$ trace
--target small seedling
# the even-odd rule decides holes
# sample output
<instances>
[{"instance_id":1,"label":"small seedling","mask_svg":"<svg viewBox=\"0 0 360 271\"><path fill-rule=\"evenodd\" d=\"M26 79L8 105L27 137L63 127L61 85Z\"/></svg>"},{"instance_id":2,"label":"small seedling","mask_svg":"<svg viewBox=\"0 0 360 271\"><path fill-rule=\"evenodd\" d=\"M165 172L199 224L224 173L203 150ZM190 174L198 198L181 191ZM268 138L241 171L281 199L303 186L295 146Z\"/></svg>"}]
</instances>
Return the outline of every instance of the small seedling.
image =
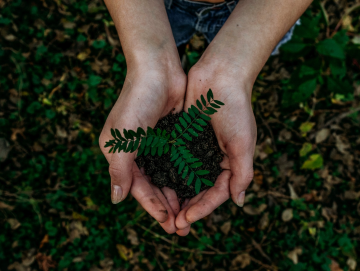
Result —
<instances>
[{"instance_id":1,"label":"small seedling","mask_svg":"<svg viewBox=\"0 0 360 271\"><path fill-rule=\"evenodd\" d=\"M179 124L175 124L175 128L169 135L165 130L157 129L156 133L151 127L147 127L146 133L143 128L138 127L136 131L123 129L123 136L118 129L111 129L111 135L115 138L105 143L105 147L111 147L109 153L113 153L122 151L127 152L134 152L138 149L137 156L151 154L152 156L157 155L161 156L170 151L171 162L174 162L174 167L178 167L178 172L184 180L189 175L186 185L190 185L195 179L195 191L197 195L201 191L201 183L212 187L214 183L202 177L210 173L208 170L195 170L204 164L193 156L186 148L184 140L192 141L192 137L198 137L198 134L204 130L201 126L206 126L211 119L208 115L214 114L224 103L218 100L214 100L212 92L210 88L207 94L207 102L203 95L196 102L197 107L193 105L188 109L188 113L182 112L183 117L179 117Z\"/></svg>"}]
</instances>

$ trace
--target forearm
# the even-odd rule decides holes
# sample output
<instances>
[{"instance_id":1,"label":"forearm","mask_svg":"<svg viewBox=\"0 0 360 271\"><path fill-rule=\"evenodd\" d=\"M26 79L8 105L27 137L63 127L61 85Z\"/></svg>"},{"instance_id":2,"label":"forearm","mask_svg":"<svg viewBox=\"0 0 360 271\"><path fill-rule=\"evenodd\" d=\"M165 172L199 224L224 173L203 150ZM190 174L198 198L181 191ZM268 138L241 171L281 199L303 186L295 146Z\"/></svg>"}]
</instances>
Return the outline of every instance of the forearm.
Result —
<instances>
[{"instance_id":1,"label":"forearm","mask_svg":"<svg viewBox=\"0 0 360 271\"><path fill-rule=\"evenodd\" d=\"M208 59L214 58L223 61L227 59L237 64L243 75L253 82L267 60L276 45L311 3L311 0L241 0L236 7L205 53L204 58L208 55L212 55Z\"/></svg>"},{"instance_id":2,"label":"forearm","mask_svg":"<svg viewBox=\"0 0 360 271\"><path fill-rule=\"evenodd\" d=\"M117 30L126 59L128 67L134 64L140 64L146 62L150 63L153 61L157 64L160 60L164 64L174 63L180 62L170 25L166 12L163 0L105 0L105 3L112 17Z\"/></svg>"}]
</instances>

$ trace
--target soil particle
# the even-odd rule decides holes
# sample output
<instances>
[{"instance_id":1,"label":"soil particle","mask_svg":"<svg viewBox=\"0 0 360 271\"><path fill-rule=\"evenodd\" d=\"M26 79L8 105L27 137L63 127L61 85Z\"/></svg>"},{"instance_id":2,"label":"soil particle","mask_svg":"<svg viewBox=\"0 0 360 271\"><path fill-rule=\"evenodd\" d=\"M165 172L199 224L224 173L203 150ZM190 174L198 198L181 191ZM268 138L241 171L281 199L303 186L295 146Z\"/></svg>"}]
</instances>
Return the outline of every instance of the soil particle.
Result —
<instances>
[{"instance_id":1,"label":"soil particle","mask_svg":"<svg viewBox=\"0 0 360 271\"><path fill-rule=\"evenodd\" d=\"M166 154L164 154L160 157L156 155L154 156L149 155L145 156L142 155L135 160L139 167L144 167L146 175L149 175L153 184L160 188L166 186L174 189L178 197L183 200L186 198L191 198L196 195L194 186L195 184L195 180L190 186L186 185L188 177L182 180L181 173L179 176L177 169L173 165L174 162L170 162L170 151ZM211 172L203 177L214 183L222 170L219 163L221 162L223 157L211 124L204 127L204 132L198 132L199 136L197 137L193 137L192 141L185 140L187 149L197 158L204 164L196 170L207 170ZM165 117L158 122L154 130L156 131L157 128L164 129L169 133L175 129L174 123L179 123L178 119L183 113L178 114L171 114ZM202 183L201 191L209 187Z\"/></svg>"}]
</instances>

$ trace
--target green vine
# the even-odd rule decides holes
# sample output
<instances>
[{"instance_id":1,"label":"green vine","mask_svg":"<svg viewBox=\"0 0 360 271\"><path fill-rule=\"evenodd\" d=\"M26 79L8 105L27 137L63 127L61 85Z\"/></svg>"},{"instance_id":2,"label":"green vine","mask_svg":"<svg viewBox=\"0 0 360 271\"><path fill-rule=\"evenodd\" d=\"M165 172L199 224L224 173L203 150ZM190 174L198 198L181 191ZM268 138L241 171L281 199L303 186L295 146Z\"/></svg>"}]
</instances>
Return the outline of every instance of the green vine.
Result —
<instances>
[{"instance_id":1,"label":"green vine","mask_svg":"<svg viewBox=\"0 0 360 271\"><path fill-rule=\"evenodd\" d=\"M208 175L210 172L206 170L195 170L204 164L193 156L186 148L184 140L192 141L192 137L199 137L198 133L203 131L202 126L206 126L211 119L209 116L215 113L224 103L214 99L211 89L207 92L207 99L202 95L196 102L197 107L192 104L187 113L183 112L182 117L179 117L179 124L175 124L175 128L169 135L165 130L157 129L156 133L151 127L147 127L146 133L143 128L138 127L136 131L123 129L123 136L118 129L111 129L111 135L115 138L105 143L105 147L111 147L109 153L113 153L122 151L127 152L134 152L138 150L137 156L151 154L152 156L156 155L161 156L169 152L171 144L171 150L170 154L171 160L178 169L178 174L184 179L189 175L186 185L190 185L195 179L195 190L197 194L200 192L202 183L209 186L213 186L212 182L200 176Z\"/></svg>"}]
</instances>

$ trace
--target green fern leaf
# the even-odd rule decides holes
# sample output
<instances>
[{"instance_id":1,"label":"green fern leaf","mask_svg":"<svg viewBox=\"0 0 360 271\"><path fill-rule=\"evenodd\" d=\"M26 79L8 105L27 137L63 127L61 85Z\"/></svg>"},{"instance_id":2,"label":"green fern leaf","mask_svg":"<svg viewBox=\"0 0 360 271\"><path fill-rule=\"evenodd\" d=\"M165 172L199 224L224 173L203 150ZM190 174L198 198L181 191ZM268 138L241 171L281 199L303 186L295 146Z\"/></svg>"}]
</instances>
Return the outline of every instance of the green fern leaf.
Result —
<instances>
[{"instance_id":1,"label":"green fern leaf","mask_svg":"<svg viewBox=\"0 0 360 271\"><path fill-rule=\"evenodd\" d=\"M176 128L178 132L182 133L182 128L177 124L175 124L175 128Z\"/></svg>"},{"instance_id":2,"label":"green fern leaf","mask_svg":"<svg viewBox=\"0 0 360 271\"><path fill-rule=\"evenodd\" d=\"M185 161L189 164L199 161L199 159L191 157L192 158L190 158Z\"/></svg>"},{"instance_id":3,"label":"green fern leaf","mask_svg":"<svg viewBox=\"0 0 360 271\"><path fill-rule=\"evenodd\" d=\"M175 139L177 136L175 131L174 130L171 132L171 136Z\"/></svg>"},{"instance_id":4,"label":"green fern leaf","mask_svg":"<svg viewBox=\"0 0 360 271\"><path fill-rule=\"evenodd\" d=\"M116 140L116 137L115 130L111 128L111 134Z\"/></svg>"},{"instance_id":5,"label":"green fern leaf","mask_svg":"<svg viewBox=\"0 0 360 271\"><path fill-rule=\"evenodd\" d=\"M147 153L148 155L151 149L150 145L149 147L148 145L145 149L144 155L145 155L146 157Z\"/></svg>"},{"instance_id":6,"label":"green fern leaf","mask_svg":"<svg viewBox=\"0 0 360 271\"><path fill-rule=\"evenodd\" d=\"M191 109L193 110L195 114L199 114L200 113L198 109L193 105L191 105Z\"/></svg>"},{"instance_id":7,"label":"green fern leaf","mask_svg":"<svg viewBox=\"0 0 360 271\"><path fill-rule=\"evenodd\" d=\"M206 185L211 186L215 186L213 185L215 184L210 181L206 179L202 178L201 177L201 181Z\"/></svg>"},{"instance_id":8,"label":"green fern leaf","mask_svg":"<svg viewBox=\"0 0 360 271\"><path fill-rule=\"evenodd\" d=\"M169 150L170 149L169 144L166 144L164 147L164 154L166 154Z\"/></svg>"},{"instance_id":9,"label":"green fern leaf","mask_svg":"<svg viewBox=\"0 0 360 271\"><path fill-rule=\"evenodd\" d=\"M165 137L167 132L165 131L167 130L163 130L162 135L160 136Z\"/></svg>"},{"instance_id":10,"label":"green fern leaf","mask_svg":"<svg viewBox=\"0 0 360 271\"><path fill-rule=\"evenodd\" d=\"M191 123L191 119L189 115L185 112L183 112L183 116L186 121L190 124Z\"/></svg>"},{"instance_id":11,"label":"green fern leaf","mask_svg":"<svg viewBox=\"0 0 360 271\"><path fill-rule=\"evenodd\" d=\"M206 107L208 110L209 111L213 113L216 113L218 111L216 110L211 107Z\"/></svg>"},{"instance_id":12,"label":"green fern leaf","mask_svg":"<svg viewBox=\"0 0 360 271\"><path fill-rule=\"evenodd\" d=\"M210 121L212 119L208 116L203 114L200 114L199 117L200 117L206 121Z\"/></svg>"},{"instance_id":13,"label":"green fern leaf","mask_svg":"<svg viewBox=\"0 0 360 271\"><path fill-rule=\"evenodd\" d=\"M115 132L117 136L121 141L125 141L125 140L122 136L119 130L117 129L115 129Z\"/></svg>"},{"instance_id":14,"label":"green fern leaf","mask_svg":"<svg viewBox=\"0 0 360 271\"><path fill-rule=\"evenodd\" d=\"M146 146L150 146L154 138L155 137L149 136L151 137L148 137L146 142Z\"/></svg>"},{"instance_id":15,"label":"green fern leaf","mask_svg":"<svg viewBox=\"0 0 360 271\"><path fill-rule=\"evenodd\" d=\"M148 126L147 129L147 133L145 133L149 136L150 135L154 135L155 136L156 135L154 131L151 127Z\"/></svg>"},{"instance_id":16,"label":"green fern leaf","mask_svg":"<svg viewBox=\"0 0 360 271\"><path fill-rule=\"evenodd\" d=\"M210 104L211 99L213 99L213 93L211 89L209 89L209 91L207 93L207 99Z\"/></svg>"},{"instance_id":17,"label":"green fern leaf","mask_svg":"<svg viewBox=\"0 0 360 271\"><path fill-rule=\"evenodd\" d=\"M194 178L194 172L192 171L189 176L187 183L187 185L190 185L192 182Z\"/></svg>"},{"instance_id":18,"label":"green fern leaf","mask_svg":"<svg viewBox=\"0 0 360 271\"><path fill-rule=\"evenodd\" d=\"M151 148L151 155L154 156L155 156L157 149L158 148Z\"/></svg>"},{"instance_id":19,"label":"green fern leaf","mask_svg":"<svg viewBox=\"0 0 360 271\"><path fill-rule=\"evenodd\" d=\"M210 174L209 173L209 171L205 170L200 170L195 172L196 174L201 176L202 175Z\"/></svg>"},{"instance_id":20,"label":"green fern leaf","mask_svg":"<svg viewBox=\"0 0 360 271\"><path fill-rule=\"evenodd\" d=\"M137 158L139 156L144 152L145 148L139 148L137 155Z\"/></svg>"},{"instance_id":21,"label":"green fern leaf","mask_svg":"<svg viewBox=\"0 0 360 271\"><path fill-rule=\"evenodd\" d=\"M194 123L191 125L197 129L197 130L202 131L203 131L203 128L195 123Z\"/></svg>"},{"instance_id":22,"label":"green fern leaf","mask_svg":"<svg viewBox=\"0 0 360 271\"><path fill-rule=\"evenodd\" d=\"M138 148L143 149L146 147L146 139L147 138L143 137L141 139L140 147Z\"/></svg>"},{"instance_id":23,"label":"green fern leaf","mask_svg":"<svg viewBox=\"0 0 360 271\"><path fill-rule=\"evenodd\" d=\"M201 119L196 119L196 120L200 125L205 126L207 125L207 123Z\"/></svg>"},{"instance_id":24,"label":"green fern leaf","mask_svg":"<svg viewBox=\"0 0 360 271\"><path fill-rule=\"evenodd\" d=\"M181 117L180 116L179 120L182 126L186 129L188 125L186 121Z\"/></svg>"},{"instance_id":25,"label":"green fern leaf","mask_svg":"<svg viewBox=\"0 0 360 271\"><path fill-rule=\"evenodd\" d=\"M117 150L118 148L119 150L120 151L119 147L120 148L121 148L122 142L120 141L118 141L115 146L113 150L114 152L114 154Z\"/></svg>"},{"instance_id":26,"label":"green fern leaf","mask_svg":"<svg viewBox=\"0 0 360 271\"><path fill-rule=\"evenodd\" d=\"M179 165L178 174L180 174L184 168L185 167L185 163L183 160Z\"/></svg>"},{"instance_id":27,"label":"green fern leaf","mask_svg":"<svg viewBox=\"0 0 360 271\"><path fill-rule=\"evenodd\" d=\"M207 110L203 110L203 112L209 115L215 114L214 113L214 112Z\"/></svg>"},{"instance_id":28,"label":"green fern leaf","mask_svg":"<svg viewBox=\"0 0 360 271\"><path fill-rule=\"evenodd\" d=\"M210 105L214 108L221 108L221 107L214 103L210 103Z\"/></svg>"},{"instance_id":29,"label":"green fern leaf","mask_svg":"<svg viewBox=\"0 0 360 271\"><path fill-rule=\"evenodd\" d=\"M198 100L197 99L196 103L199 109L202 110L202 105L200 101Z\"/></svg>"},{"instance_id":30,"label":"green fern leaf","mask_svg":"<svg viewBox=\"0 0 360 271\"><path fill-rule=\"evenodd\" d=\"M188 111L191 117L195 118L195 114L193 110L190 108L189 107Z\"/></svg>"},{"instance_id":31,"label":"green fern leaf","mask_svg":"<svg viewBox=\"0 0 360 271\"><path fill-rule=\"evenodd\" d=\"M189 128L188 131L190 134L196 137L198 137L198 133L197 133L191 128Z\"/></svg>"},{"instance_id":32,"label":"green fern leaf","mask_svg":"<svg viewBox=\"0 0 360 271\"><path fill-rule=\"evenodd\" d=\"M197 168L203 165L203 163L201 162L197 162L189 166L192 168Z\"/></svg>"},{"instance_id":33,"label":"green fern leaf","mask_svg":"<svg viewBox=\"0 0 360 271\"><path fill-rule=\"evenodd\" d=\"M161 129L157 128L157 136L160 137L161 135L161 131L162 133Z\"/></svg>"},{"instance_id":34,"label":"green fern leaf","mask_svg":"<svg viewBox=\"0 0 360 271\"><path fill-rule=\"evenodd\" d=\"M187 175L189 168L187 165L184 170L182 175L182 179L185 179Z\"/></svg>"},{"instance_id":35,"label":"green fern leaf","mask_svg":"<svg viewBox=\"0 0 360 271\"><path fill-rule=\"evenodd\" d=\"M159 146L158 149L158 155L161 157L163 153L163 146Z\"/></svg>"},{"instance_id":36,"label":"green fern leaf","mask_svg":"<svg viewBox=\"0 0 360 271\"><path fill-rule=\"evenodd\" d=\"M127 149L123 151L126 152L130 152L132 150L134 143L134 141L130 141L130 143L128 145Z\"/></svg>"},{"instance_id":37,"label":"green fern leaf","mask_svg":"<svg viewBox=\"0 0 360 271\"><path fill-rule=\"evenodd\" d=\"M175 155L177 152L176 147L173 145L172 144L171 151L171 156Z\"/></svg>"},{"instance_id":38,"label":"green fern leaf","mask_svg":"<svg viewBox=\"0 0 360 271\"><path fill-rule=\"evenodd\" d=\"M139 138L142 134L143 135L145 136L146 134L144 130L142 129L144 128L138 127L137 130L137 134Z\"/></svg>"},{"instance_id":39,"label":"green fern leaf","mask_svg":"<svg viewBox=\"0 0 360 271\"><path fill-rule=\"evenodd\" d=\"M125 153L126 148L127 150L128 141L124 141L121 147L121 151L122 149Z\"/></svg>"},{"instance_id":40,"label":"green fern leaf","mask_svg":"<svg viewBox=\"0 0 360 271\"><path fill-rule=\"evenodd\" d=\"M136 150L139 146L140 138L137 138L135 142L134 141L134 145L132 151L132 152L136 151Z\"/></svg>"},{"instance_id":41,"label":"green fern leaf","mask_svg":"<svg viewBox=\"0 0 360 271\"><path fill-rule=\"evenodd\" d=\"M194 156L190 153L186 153L182 155L184 159L187 159L192 157Z\"/></svg>"},{"instance_id":42,"label":"green fern leaf","mask_svg":"<svg viewBox=\"0 0 360 271\"><path fill-rule=\"evenodd\" d=\"M135 137L136 138L137 137L137 133L136 132L132 130L128 130L128 133L134 138Z\"/></svg>"},{"instance_id":43,"label":"green fern leaf","mask_svg":"<svg viewBox=\"0 0 360 271\"><path fill-rule=\"evenodd\" d=\"M206 107L206 103L207 104L205 99L203 95L201 95L201 100L204 106Z\"/></svg>"},{"instance_id":44,"label":"green fern leaf","mask_svg":"<svg viewBox=\"0 0 360 271\"><path fill-rule=\"evenodd\" d=\"M192 141L192 139L189 134L185 133L184 132L183 137L190 141Z\"/></svg>"},{"instance_id":45,"label":"green fern leaf","mask_svg":"<svg viewBox=\"0 0 360 271\"><path fill-rule=\"evenodd\" d=\"M105 147L105 148L113 145L115 141L111 142L113 141L109 141L107 142L106 143L104 147Z\"/></svg>"},{"instance_id":46,"label":"green fern leaf","mask_svg":"<svg viewBox=\"0 0 360 271\"><path fill-rule=\"evenodd\" d=\"M173 144L176 145L185 145L186 144L183 140L179 138L180 139L176 139L178 140Z\"/></svg>"},{"instance_id":47,"label":"green fern leaf","mask_svg":"<svg viewBox=\"0 0 360 271\"><path fill-rule=\"evenodd\" d=\"M197 177L195 184L195 190L196 194L200 194L199 193L201 189L201 180L198 178Z\"/></svg>"},{"instance_id":48,"label":"green fern leaf","mask_svg":"<svg viewBox=\"0 0 360 271\"><path fill-rule=\"evenodd\" d=\"M176 158L177 160L180 154L178 153L177 153L173 155L170 160L171 162L176 160Z\"/></svg>"},{"instance_id":49,"label":"green fern leaf","mask_svg":"<svg viewBox=\"0 0 360 271\"><path fill-rule=\"evenodd\" d=\"M176 168L180 163L181 161L182 163L182 159L180 156L176 161L174 165Z\"/></svg>"},{"instance_id":50,"label":"green fern leaf","mask_svg":"<svg viewBox=\"0 0 360 271\"><path fill-rule=\"evenodd\" d=\"M226 104L224 104L224 103L218 100L214 100L215 103L221 106Z\"/></svg>"},{"instance_id":51,"label":"green fern leaf","mask_svg":"<svg viewBox=\"0 0 360 271\"><path fill-rule=\"evenodd\" d=\"M157 147L157 145L159 142L159 138L157 137L155 137L151 145L152 148Z\"/></svg>"},{"instance_id":52,"label":"green fern leaf","mask_svg":"<svg viewBox=\"0 0 360 271\"><path fill-rule=\"evenodd\" d=\"M111 147L109 151L110 154L113 150L114 148L115 147Z\"/></svg>"}]
</instances>

